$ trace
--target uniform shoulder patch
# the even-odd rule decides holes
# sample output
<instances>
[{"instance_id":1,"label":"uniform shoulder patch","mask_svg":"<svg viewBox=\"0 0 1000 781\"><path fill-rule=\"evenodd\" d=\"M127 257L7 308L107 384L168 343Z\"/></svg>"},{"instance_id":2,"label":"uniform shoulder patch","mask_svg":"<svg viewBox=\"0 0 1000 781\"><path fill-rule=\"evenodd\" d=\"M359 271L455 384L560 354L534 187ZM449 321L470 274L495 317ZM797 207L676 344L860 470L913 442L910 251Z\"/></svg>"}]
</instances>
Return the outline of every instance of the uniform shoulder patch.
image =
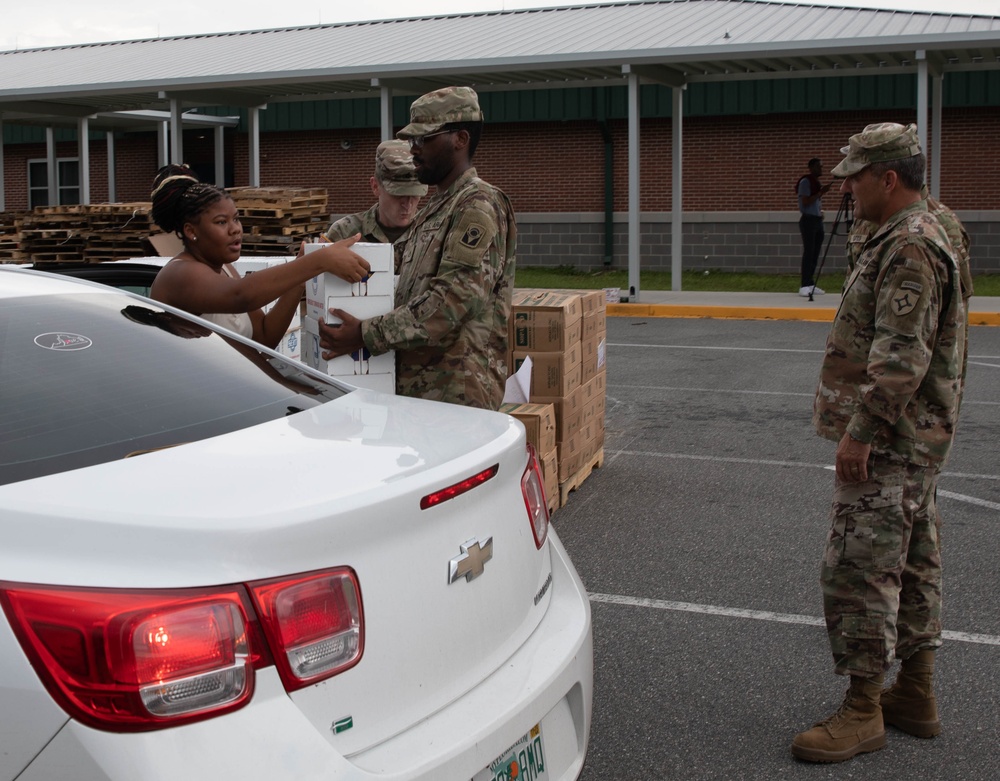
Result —
<instances>
[{"instance_id":1,"label":"uniform shoulder patch","mask_svg":"<svg viewBox=\"0 0 1000 781\"><path fill-rule=\"evenodd\" d=\"M477 224L466 225L460 240L461 245L470 249L475 249L483 239L487 232L484 225Z\"/></svg>"},{"instance_id":2,"label":"uniform shoulder patch","mask_svg":"<svg viewBox=\"0 0 1000 781\"><path fill-rule=\"evenodd\" d=\"M464 209L449 231L445 243L445 258L460 265L471 266L478 266L497 235L497 227L495 217L483 209L474 207Z\"/></svg>"},{"instance_id":3,"label":"uniform shoulder patch","mask_svg":"<svg viewBox=\"0 0 1000 781\"><path fill-rule=\"evenodd\" d=\"M920 294L921 286L917 285L915 289L904 284L895 292L891 300L891 306L893 313L898 317L905 316L915 309L920 300Z\"/></svg>"},{"instance_id":4,"label":"uniform shoulder patch","mask_svg":"<svg viewBox=\"0 0 1000 781\"><path fill-rule=\"evenodd\" d=\"M887 284L882 293L882 297L885 315L884 325L897 333L915 335L923 326L924 316L930 306L934 297L934 283L926 259L912 254L915 248L906 246L900 253L898 260L902 261L887 280Z\"/></svg>"}]
</instances>

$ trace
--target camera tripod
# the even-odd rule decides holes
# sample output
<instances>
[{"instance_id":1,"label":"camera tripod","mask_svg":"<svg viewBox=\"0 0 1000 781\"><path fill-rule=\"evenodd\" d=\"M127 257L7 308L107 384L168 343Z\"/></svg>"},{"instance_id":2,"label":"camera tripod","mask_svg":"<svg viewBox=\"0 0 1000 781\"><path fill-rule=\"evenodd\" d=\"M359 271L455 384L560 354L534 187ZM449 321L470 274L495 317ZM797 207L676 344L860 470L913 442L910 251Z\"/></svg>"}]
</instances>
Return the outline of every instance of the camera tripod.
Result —
<instances>
[{"instance_id":1,"label":"camera tripod","mask_svg":"<svg viewBox=\"0 0 1000 781\"><path fill-rule=\"evenodd\" d=\"M842 220L846 227L846 231L845 235L849 235L853 221L853 200L850 193L845 193L843 196L832 226L830 234L820 262L815 271L813 277L814 281L808 296L808 301L814 302L814 292L817 286L819 277L823 267L833 239Z\"/></svg>"}]
</instances>

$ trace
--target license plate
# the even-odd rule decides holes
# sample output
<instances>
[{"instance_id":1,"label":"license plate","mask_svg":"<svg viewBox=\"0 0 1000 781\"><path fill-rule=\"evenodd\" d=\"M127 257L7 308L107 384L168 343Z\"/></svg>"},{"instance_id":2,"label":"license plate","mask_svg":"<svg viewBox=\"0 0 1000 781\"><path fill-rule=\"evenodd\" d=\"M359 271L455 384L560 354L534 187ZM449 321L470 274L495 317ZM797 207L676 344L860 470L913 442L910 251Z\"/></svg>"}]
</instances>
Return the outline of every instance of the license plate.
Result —
<instances>
[{"instance_id":1,"label":"license plate","mask_svg":"<svg viewBox=\"0 0 1000 781\"><path fill-rule=\"evenodd\" d=\"M488 766L474 776L472 781L547 781L548 777L540 725L536 725L526 734Z\"/></svg>"}]
</instances>

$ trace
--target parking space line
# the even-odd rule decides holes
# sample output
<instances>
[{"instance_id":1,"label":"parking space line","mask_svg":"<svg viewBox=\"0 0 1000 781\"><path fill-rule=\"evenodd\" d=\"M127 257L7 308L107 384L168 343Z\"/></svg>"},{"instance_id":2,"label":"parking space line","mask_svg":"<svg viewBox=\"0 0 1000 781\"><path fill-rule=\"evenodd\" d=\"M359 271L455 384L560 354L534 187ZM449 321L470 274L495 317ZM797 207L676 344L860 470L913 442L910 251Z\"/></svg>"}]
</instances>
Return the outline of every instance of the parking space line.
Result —
<instances>
[{"instance_id":1,"label":"parking space line","mask_svg":"<svg viewBox=\"0 0 1000 781\"><path fill-rule=\"evenodd\" d=\"M606 386L608 390L616 389L635 390L655 390L675 392L686 392L704 394L710 393L723 394L741 394L797 397L814 398L815 392L765 391L760 391L737 389L705 388L674 386L648 385L633 385L618 383L611 383ZM973 406L1000 406L1000 402L965 400L962 405Z\"/></svg>"},{"instance_id":2,"label":"parking space line","mask_svg":"<svg viewBox=\"0 0 1000 781\"><path fill-rule=\"evenodd\" d=\"M937 496L944 497L994 510L1000 510L1000 503L993 502L965 495L943 490L938 490Z\"/></svg>"},{"instance_id":3,"label":"parking space line","mask_svg":"<svg viewBox=\"0 0 1000 781\"><path fill-rule=\"evenodd\" d=\"M589 593L590 602L684 612L782 623L822 627L826 624L823 619L809 616L778 613L770 611L755 610L708 605L610 594ZM941 635L944 639L961 642L1000 646L1000 636L944 630Z\"/></svg>"},{"instance_id":4,"label":"parking space line","mask_svg":"<svg viewBox=\"0 0 1000 781\"><path fill-rule=\"evenodd\" d=\"M668 349L710 351L738 351L778 353L780 352L795 353L823 354L825 350L793 348L770 348L693 345L644 344L636 343L609 343L605 346L612 348Z\"/></svg>"},{"instance_id":5,"label":"parking space line","mask_svg":"<svg viewBox=\"0 0 1000 781\"><path fill-rule=\"evenodd\" d=\"M813 398L816 393L806 393L782 391L760 391L736 389L701 388L670 386L627 385L626 384L607 384L607 390L613 389L650 390L676 391L696 393L711 393L761 395L790 396Z\"/></svg>"},{"instance_id":6,"label":"parking space line","mask_svg":"<svg viewBox=\"0 0 1000 781\"><path fill-rule=\"evenodd\" d=\"M781 466L828 469L829 465L803 462L773 460L750 458L712 456L683 453L668 453L626 450L613 451L613 455L622 455L686 460L707 461L711 462L748 464L772 466Z\"/></svg>"},{"instance_id":7,"label":"parking space line","mask_svg":"<svg viewBox=\"0 0 1000 781\"><path fill-rule=\"evenodd\" d=\"M620 455L650 458L662 458L682 460L688 460L772 466L781 466L807 468L816 468L831 471L835 468L830 464L819 464L804 462L787 461L734 457L711 456L686 453L669 453L629 450L612 450L606 447L606 452L615 458ZM1000 509L1000 504L990 502L961 494L939 490L939 494L957 500L977 504L986 503L982 505L993 509ZM942 477L996 481L1000 479L1000 475L977 474L947 471L940 473Z\"/></svg>"}]
</instances>

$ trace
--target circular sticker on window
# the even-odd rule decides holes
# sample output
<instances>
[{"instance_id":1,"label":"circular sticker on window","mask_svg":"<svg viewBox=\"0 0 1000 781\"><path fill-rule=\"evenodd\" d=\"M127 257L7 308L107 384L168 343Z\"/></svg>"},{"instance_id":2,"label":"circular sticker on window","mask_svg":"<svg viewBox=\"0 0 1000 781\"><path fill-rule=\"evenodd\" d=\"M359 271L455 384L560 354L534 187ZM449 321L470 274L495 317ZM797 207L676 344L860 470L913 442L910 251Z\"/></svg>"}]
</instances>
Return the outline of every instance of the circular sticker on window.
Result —
<instances>
[{"instance_id":1,"label":"circular sticker on window","mask_svg":"<svg viewBox=\"0 0 1000 781\"><path fill-rule=\"evenodd\" d=\"M62 332L42 333L34 338L34 343L40 347L47 349L59 351L68 351L85 349L93 345L91 338L76 334Z\"/></svg>"}]
</instances>

